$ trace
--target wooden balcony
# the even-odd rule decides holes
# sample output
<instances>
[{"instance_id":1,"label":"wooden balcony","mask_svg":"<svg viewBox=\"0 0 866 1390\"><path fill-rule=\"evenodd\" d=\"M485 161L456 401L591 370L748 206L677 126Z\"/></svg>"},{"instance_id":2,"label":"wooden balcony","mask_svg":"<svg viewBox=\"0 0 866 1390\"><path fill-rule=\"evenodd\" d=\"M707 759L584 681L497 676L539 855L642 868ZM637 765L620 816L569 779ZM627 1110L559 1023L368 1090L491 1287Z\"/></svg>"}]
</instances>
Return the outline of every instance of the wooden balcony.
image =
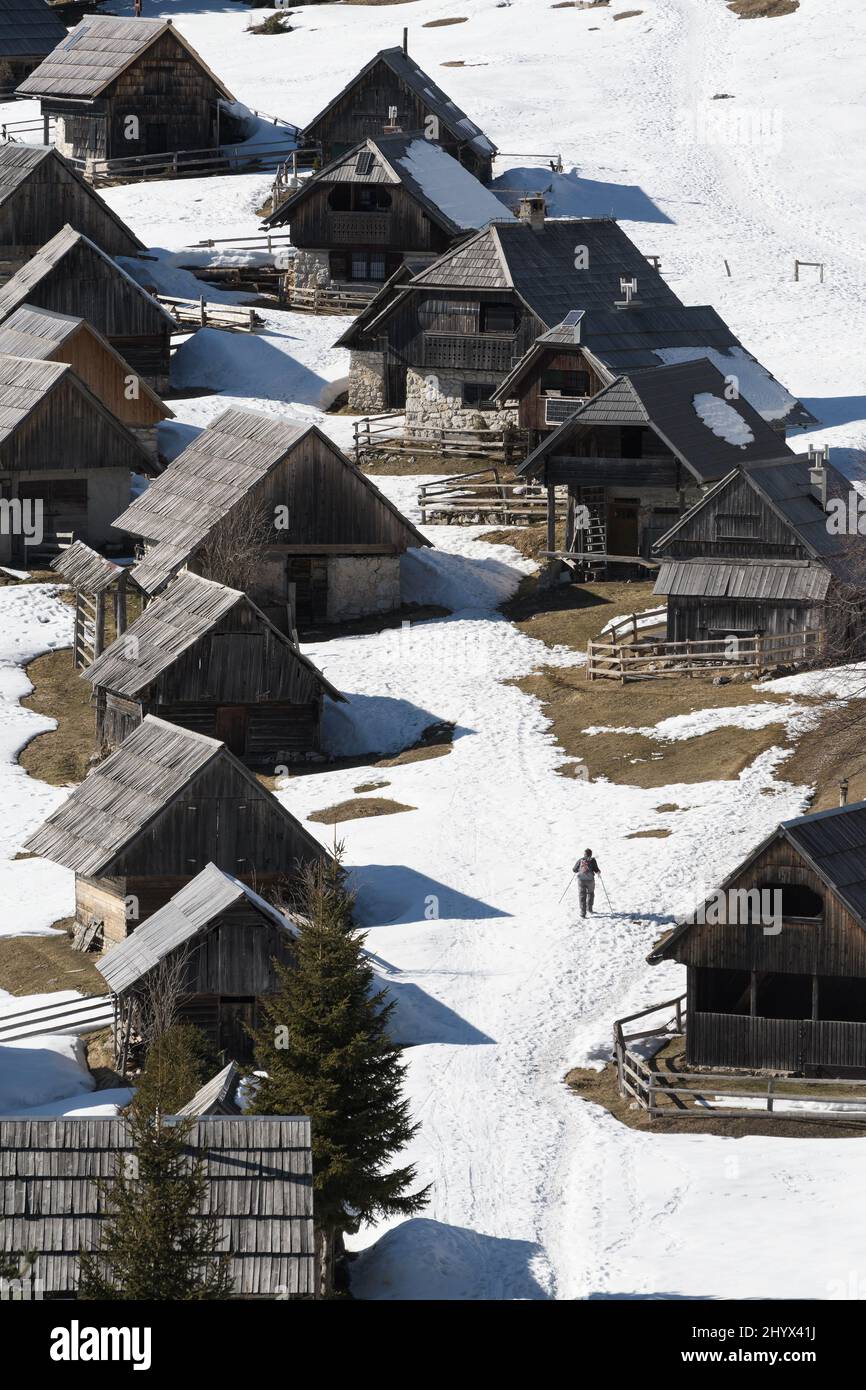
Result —
<instances>
[{"instance_id":1,"label":"wooden balcony","mask_svg":"<svg viewBox=\"0 0 866 1390\"><path fill-rule=\"evenodd\" d=\"M515 349L513 337L488 334L451 334L427 332L422 336L421 344L422 366L430 368L448 368L477 370L504 374L511 370Z\"/></svg>"},{"instance_id":2,"label":"wooden balcony","mask_svg":"<svg viewBox=\"0 0 866 1390\"><path fill-rule=\"evenodd\" d=\"M329 241L334 244L359 245L388 245L391 233L391 214L387 212L347 212L330 214L328 220L328 233Z\"/></svg>"}]
</instances>

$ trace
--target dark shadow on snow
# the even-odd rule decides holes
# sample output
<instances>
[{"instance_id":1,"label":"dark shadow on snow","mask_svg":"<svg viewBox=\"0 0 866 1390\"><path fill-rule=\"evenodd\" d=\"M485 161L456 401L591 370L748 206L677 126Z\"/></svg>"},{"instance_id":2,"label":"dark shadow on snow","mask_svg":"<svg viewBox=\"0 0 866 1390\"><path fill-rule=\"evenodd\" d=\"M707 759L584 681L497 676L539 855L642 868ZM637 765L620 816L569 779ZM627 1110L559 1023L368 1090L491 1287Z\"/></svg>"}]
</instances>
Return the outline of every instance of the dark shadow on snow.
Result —
<instances>
[{"instance_id":1,"label":"dark shadow on snow","mask_svg":"<svg viewBox=\"0 0 866 1390\"><path fill-rule=\"evenodd\" d=\"M383 982L396 1005L392 1015L389 1031L395 1042L405 1047L427 1044L466 1045L493 1044L495 1040L482 1032L447 1006L412 982L402 984L389 979Z\"/></svg>"},{"instance_id":2,"label":"dark shadow on snow","mask_svg":"<svg viewBox=\"0 0 866 1390\"><path fill-rule=\"evenodd\" d=\"M543 1257L542 1247L531 1241L495 1237L420 1216L408 1220L390 1230L351 1262L351 1287L355 1298L375 1300L444 1301L472 1300L499 1301L549 1300L532 1271L532 1261Z\"/></svg>"},{"instance_id":3,"label":"dark shadow on snow","mask_svg":"<svg viewBox=\"0 0 866 1390\"><path fill-rule=\"evenodd\" d=\"M542 192L547 194L549 215L557 217L611 217L621 220L661 224L672 223L672 219L637 185L602 182L581 177L575 167L559 175L543 167L515 166L505 170L492 184L492 191L496 193L514 209L520 194Z\"/></svg>"},{"instance_id":4,"label":"dark shadow on snow","mask_svg":"<svg viewBox=\"0 0 866 1390\"><path fill-rule=\"evenodd\" d=\"M443 920L469 920L511 917L508 913L405 866L399 865L363 865L351 871L351 885L357 894L356 917L361 928L393 924Z\"/></svg>"}]
</instances>

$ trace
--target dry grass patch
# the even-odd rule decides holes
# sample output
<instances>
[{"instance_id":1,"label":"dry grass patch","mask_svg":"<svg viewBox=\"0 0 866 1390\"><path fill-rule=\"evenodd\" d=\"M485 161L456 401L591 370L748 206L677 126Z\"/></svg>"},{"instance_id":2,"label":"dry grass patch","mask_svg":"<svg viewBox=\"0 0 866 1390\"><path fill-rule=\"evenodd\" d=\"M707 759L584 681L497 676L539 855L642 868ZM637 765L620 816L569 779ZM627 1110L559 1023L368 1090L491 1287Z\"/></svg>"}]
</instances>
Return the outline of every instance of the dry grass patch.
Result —
<instances>
[{"instance_id":1,"label":"dry grass patch","mask_svg":"<svg viewBox=\"0 0 866 1390\"><path fill-rule=\"evenodd\" d=\"M635 17L640 15L644 12L641 10L628 10L613 14L613 20L620 20L631 17Z\"/></svg>"},{"instance_id":2,"label":"dry grass patch","mask_svg":"<svg viewBox=\"0 0 866 1390\"><path fill-rule=\"evenodd\" d=\"M837 806L839 801L838 782L845 776L849 782L849 802L866 799L866 741L863 736L866 725L866 699L852 700L843 713L831 705L817 727L802 739L781 767L780 774L793 783L812 785L816 788L812 809L818 811Z\"/></svg>"},{"instance_id":3,"label":"dry grass patch","mask_svg":"<svg viewBox=\"0 0 866 1390\"><path fill-rule=\"evenodd\" d=\"M625 836L625 838L634 839L652 838L657 839L669 837L672 833L670 829L656 828L658 829L646 829L631 833Z\"/></svg>"},{"instance_id":4,"label":"dry grass patch","mask_svg":"<svg viewBox=\"0 0 866 1390\"><path fill-rule=\"evenodd\" d=\"M453 744L454 724L446 721L429 725L424 729L415 745L394 756L377 761L374 766L379 768L394 767L445 756L450 752Z\"/></svg>"},{"instance_id":5,"label":"dry grass patch","mask_svg":"<svg viewBox=\"0 0 866 1390\"><path fill-rule=\"evenodd\" d=\"M583 654L590 638L597 638L610 619L659 606L651 581L614 581L544 587L537 576L530 576L522 582L516 595L502 607L502 612L524 633L551 646L564 645Z\"/></svg>"},{"instance_id":6,"label":"dry grass patch","mask_svg":"<svg viewBox=\"0 0 866 1390\"><path fill-rule=\"evenodd\" d=\"M406 454L383 453L370 458L361 465L361 471L372 477L378 476L449 475L466 473L478 467L478 460L452 455L443 455L432 453Z\"/></svg>"},{"instance_id":7,"label":"dry grass patch","mask_svg":"<svg viewBox=\"0 0 866 1390\"><path fill-rule=\"evenodd\" d=\"M459 24L467 22L467 17L453 17L451 18L442 18L424 23L421 27L429 28L442 27Z\"/></svg>"},{"instance_id":8,"label":"dry grass patch","mask_svg":"<svg viewBox=\"0 0 866 1390\"><path fill-rule=\"evenodd\" d=\"M82 781L90 767L89 759L95 750L95 714L90 701L91 687L73 667L70 648L64 648L38 657L26 667L26 673L34 687L33 692L21 701L22 705L58 721L56 729L36 735L20 754L19 761L29 774L54 786L64 786Z\"/></svg>"},{"instance_id":9,"label":"dry grass patch","mask_svg":"<svg viewBox=\"0 0 866 1390\"><path fill-rule=\"evenodd\" d=\"M793 13L799 9L799 0L728 0L728 8L742 18L757 18L778 17Z\"/></svg>"},{"instance_id":10,"label":"dry grass patch","mask_svg":"<svg viewBox=\"0 0 866 1390\"><path fill-rule=\"evenodd\" d=\"M388 780L383 779L379 780L362 783L353 788L354 794L361 794L379 790L392 784Z\"/></svg>"},{"instance_id":11,"label":"dry grass patch","mask_svg":"<svg viewBox=\"0 0 866 1390\"><path fill-rule=\"evenodd\" d=\"M93 955L73 951L69 934L74 920L65 918L49 936L0 937L0 987L15 996L75 989L85 996L102 995L108 992L106 982L96 969Z\"/></svg>"},{"instance_id":12,"label":"dry grass patch","mask_svg":"<svg viewBox=\"0 0 866 1390\"><path fill-rule=\"evenodd\" d=\"M361 797L347 800L311 814L307 820L328 825L334 825L354 819L384 816L410 811L418 808L380 797Z\"/></svg>"},{"instance_id":13,"label":"dry grass patch","mask_svg":"<svg viewBox=\"0 0 866 1390\"><path fill-rule=\"evenodd\" d=\"M657 813L667 813L676 812L684 809L676 803L669 802L667 803L663 803L653 809Z\"/></svg>"}]
</instances>

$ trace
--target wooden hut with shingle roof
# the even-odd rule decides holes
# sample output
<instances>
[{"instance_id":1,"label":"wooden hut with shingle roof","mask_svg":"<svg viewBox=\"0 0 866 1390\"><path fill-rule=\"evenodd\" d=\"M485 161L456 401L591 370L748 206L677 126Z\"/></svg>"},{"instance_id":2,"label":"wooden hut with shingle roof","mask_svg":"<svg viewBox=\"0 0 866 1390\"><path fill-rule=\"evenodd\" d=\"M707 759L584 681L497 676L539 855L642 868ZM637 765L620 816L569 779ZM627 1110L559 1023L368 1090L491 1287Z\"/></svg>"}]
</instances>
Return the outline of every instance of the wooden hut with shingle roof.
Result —
<instances>
[{"instance_id":1,"label":"wooden hut with shingle roof","mask_svg":"<svg viewBox=\"0 0 866 1390\"><path fill-rule=\"evenodd\" d=\"M178 1017L195 1025L206 1035L215 1050L242 1064L253 1060L252 1031L261 1024L259 1001L275 993L279 986L278 966L292 966L296 924L238 879L210 863L124 941L111 947L95 964L116 1000L120 1025L116 1042L118 1056L125 1056L129 1040L141 1035L142 1012L147 1010L148 988L162 970L169 971L178 995Z\"/></svg>"},{"instance_id":2,"label":"wooden hut with shingle roof","mask_svg":"<svg viewBox=\"0 0 866 1390\"><path fill-rule=\"evenodd\" d=\"M218 148L221 137L235 138L231 123L221 120L220 102L232 103L234 98L168 18L86 16L18 88L19 95L40 98L43 114L55 120L55 143L61 152L86 166L88 161Z\"/></svg>"},{"instance_id":3,"label":"wooden hut with shingle roof","mask_svg":"<svg viewBox=\"0 0 866 1390\"><path fill-rule=\"evenodd\" d=\"M136 437L155 465L158 460L158 424L164 420L174 418L173 413L153 389L116 350L101 333L80 316L57 313L25 303L0 324L0 353L33 359L67 363L90 390Z\"/></svg>"},{"instance_id":4,"label":"wooden hut with shingle roof","mask_svg":"<svg viewBox=\"0 0 866 1390\"><path fill-rule=\"evenodd\" d=\"M58 44L66 38L66 28L58 12L43 0L0 0L0 96L5 97L12 94L16 86L33 71Z\"/></svg>"},{"instance_id":5,"label":"wooden hut with shingle roof","mask_svg":"<svg viewBox=\"0 0 866 1390\"><path fill-rule=\"evenodd\" d=\"M141 444L84 384L69 365L0 355L0 484L7 499L20 507L21 521L0 533L0 561L17 565L52 554L75 538L93 547L119 546L123 536L112 524L119 505L129 499L132 473L153 472L153 463Z\"/></svg>"},{"instance_id":6,"label":"wooden hut with shingle roof","mask_svg":"<svg viewBox=\"0 0 866 1390\"><path fill-rule=\"evenodd\" d=\"M480 129L409 55L404 46L381 50L361 70L304 129L301 138L303 144L320 146L324 163L330 163L363 140L376 137L396 128L405 131L422 131L483 182L490 181L496 148Z\"/></svg>"},{"instance_id":7,"label":"wooden hut with shingle roof","mask_svg":"<svg viewBox=\"0 0 866 1390\"><path fill-rule=\"evenodd\" d=\"M211 861L261 892L276 890L304 864L318 861L326 854L319 843L220 741L147 715L116 752L92 770L71 795L26 841L25 850L71 869L76 875L76 918L85 925L101 921L105 941L121 941Z\"/></svg>"},{"instance_id":8,"label":"wooden hut with shingle roof","mask_svg":"<svg viewBox=\"0 0 866 1390\"><path fill-rule=\"evenodd\" d=\"M158 301L89 238L68 224L40 249L4 286L0 287L0 323L25 305L84 319L108 339L110 344L155 391L168 389L170 342L176 321Z\"/></svg>"},{"instance_id":9,"label":"wooden hut with shingle roof","mask_svg":"<svg viewBox=\"0 0 866 1390\"><path fill-rule=\"evenodd\" d=\"M315 1296L312 1165L310 1122L304 1117L212 1116L194 1119L187 1143L190 1157L202 1158L206 1189L202 1214L218 1216L221 1249L229 1250L234 1299ZM79 1250L98 1251L102 1226L111 1209L111 1197L102 1184L134 1155L128 1122L120 1117L101 1117L0 1119L0 1152L4 1157L0 1182L0 1253L32 1252L31 1285L45 1297L75 1299L79 1278Z\"/></svg>"},{"instance_id":10,"label":"wooden hut with shingle roof","mask_svg":"<svg viewBox=\"0 0 866 1390\"><path fill-rule=\"evenodd\" d=\"M8 142L0 145L0 283L6 280L66 225L71 223L110 256L136 256L145 248L132 231L65 158L51 147Z\"/></svg>"},{"instance_id":11,"label":"wooden hut with shingle roof","mask_svg":"<svg viewBox=\"0 0 866 1390\"><path fill-rule=\"evenodd\" d=\"M218 417L116 521L116 525L145 540L145 556L133 569L134 580L149 594L158 593L183 566L230 582L219 540L241 514L260 522L260 551L252 579L244 584L253 602L283 631L304 630L324 623L395 610L400 604L400 556L408 547L429 545L428 541L318 427L300 421L231 408Z\"/></svg>"},{"instance_id":12,"label":"wooden hut with shingle roof","mask_svg":"<svg viewBox=\"0 0 866 1390\"><path fill-rule=\"evenodd\" d=\"M322 709L325 695L338 702L344 699L289 637L276 628L246 594L184 570L147 606L139 617L81 675L91 684L96 710L97 744L103 752L115 750L148 713L219 739L246 764L270 770L319 751Z\"/></svg>"}]
</instances>

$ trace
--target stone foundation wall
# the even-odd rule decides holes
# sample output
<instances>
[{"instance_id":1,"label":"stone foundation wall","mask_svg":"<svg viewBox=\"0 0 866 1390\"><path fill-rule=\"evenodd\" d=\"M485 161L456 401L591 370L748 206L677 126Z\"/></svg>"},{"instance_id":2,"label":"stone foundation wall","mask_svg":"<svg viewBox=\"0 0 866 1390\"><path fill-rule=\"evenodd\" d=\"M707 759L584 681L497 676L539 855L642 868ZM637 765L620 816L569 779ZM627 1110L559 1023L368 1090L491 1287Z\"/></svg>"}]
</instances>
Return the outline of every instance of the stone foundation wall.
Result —
<instances>
[{"instance_id":1,"label":"stone foundation wall","mask_svg":"<svg viewBox=\"0 0 866 1390\"><path fill-rule=\"evenodd\" d=\"M290 285L308 289L324 288L332 284L329 251L321 250L298 249L292 259L287 270L287 279Z\"/></svg>"},{"instance_id":2,"label":"stone foundation wall","mask_svg":"<svg viewBox=\"0 0 866 1390\"><path fill-rule=\"evenodd\" d=\"M353 412L364 415L379 413L387 409L386 401L385 361L383 353L379 352L351 350L348 398L349 409Z\"/></svg>"},{"instance_id":3,"label":"stone foundation wall","mask_svg":"<svg viewBox=\"0 0 866 1390\"><path fill-rule=\"evenodd\" d=\"M463 384L467 383L496 381L496 375L466 368L458 375L442 372L420 371L409 368L407 372L406 391L406 428L422 437L430 437L436 430L444 428L500 431L508 425L517 423L518 412L516 408L485 410L463 405Z\"/></svg>"},{"instance_id":4,"label":"stone foundation wall","mask_svg":"<svg viewBox=\"0 0 866 1390\"><path fill-rule=\"evenodd\" d=\"M401 600L399 556L350 556L332 557L328 561L327 616L329 623L366 616L371 614L392 612L400 606Z\"/></svg>"}]
</instances>

